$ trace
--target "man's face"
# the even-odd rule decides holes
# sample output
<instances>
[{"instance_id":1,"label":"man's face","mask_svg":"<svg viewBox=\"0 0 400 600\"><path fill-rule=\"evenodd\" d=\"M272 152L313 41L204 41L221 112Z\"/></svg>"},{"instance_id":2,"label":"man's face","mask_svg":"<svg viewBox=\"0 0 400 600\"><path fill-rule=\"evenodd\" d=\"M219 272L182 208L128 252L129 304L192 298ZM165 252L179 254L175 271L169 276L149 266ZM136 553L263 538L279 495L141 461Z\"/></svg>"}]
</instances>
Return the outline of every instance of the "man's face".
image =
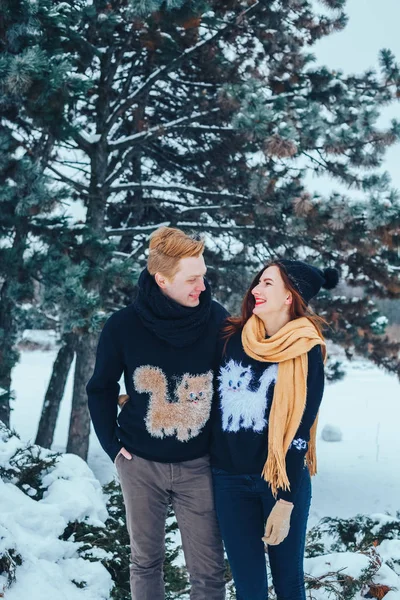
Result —
<instances>
[{"instance_id":1,"label":"man's face","mask_svg":"<svg viewBox=\"0 0 400 600\"><path fill-rule=\"evenodd\" d=\"M206 273L206 268L203 255L196 257L189 257L180 259L179 264L179 269L172 280L170 280L158 273L156 275L156 280L164 294L183 306L190 307L195 307L199 305L199 298L201 293L205 290L204 277Z\"/></svg>"}]
</instances>

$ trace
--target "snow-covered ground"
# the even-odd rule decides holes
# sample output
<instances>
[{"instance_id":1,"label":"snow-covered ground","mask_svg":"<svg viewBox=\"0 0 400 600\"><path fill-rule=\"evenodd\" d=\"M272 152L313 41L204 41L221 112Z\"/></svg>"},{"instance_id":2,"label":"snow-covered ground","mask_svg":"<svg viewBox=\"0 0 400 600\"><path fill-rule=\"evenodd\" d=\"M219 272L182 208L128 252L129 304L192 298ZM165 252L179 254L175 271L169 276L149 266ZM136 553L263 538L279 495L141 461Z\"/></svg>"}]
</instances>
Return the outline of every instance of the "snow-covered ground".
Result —
<instances>
[{"instance_id":1,"label":"snow-covered ground","mask_svg":"<svg viewBox=\"0 0 400 600\"><path fill-rule=\"evenodd\" d=\"M396 377L388 374L371 365L361 361L354 364L347 364L347 376L343 381L327 385L321 409L319 423L319 433L327 423L339 426L344 437L341 442L324 442L319 438L317 447L318 451L318 473L313 482L313 497L311 521L327 516L349 517L359 513L389 512L393 514L400 510L400 383Z\"/></svg>"},{"instance_id":2,"label":"snow-covered ground","mask_svg":"<svg viewBox=\"0 0 400 600\"><path fill-rule=\"evenodd\" d=\"M317 448L318 452L318 474L313 480L313 499L310 526L324 516L352 517L357 513L395 512L400 510L400 385L398 379L363 361L346 364L347 375L343 381L326 386L319 421L319 433L325 424L331 424L339 427L343 434L342 442L324 442L319 436ZM56 351L24 351L14 372L13 387L17 398L12 415L12 425L23 439L34 441L42 403ZM92 433L90 442L89 465L102 484L108 482L114 474L114 467L99 445L96 436ZM53 449L65 452L72 393L72 373L71 369L56 431Z\"/></svg>"},{"instance_id":3,"label":"snow-covered ground","mask_svg":"<svg viewBox=\"0 0 400 600\"><path fill-rule=\"evenodd\" d=\"M324 442L319 434L318 445L318 474L313 481L313 500L309 523L310 527L326 516L348 518L358 514L382 516L387 512L394 516L400 509L400 470L398 464L400 453L400 385L396 378L363 361L346 363L347 377L341 382L327 385L319 418L319 433L328 423L342 430L341 442ZM67 455L49 478L45 498L38 502L29 498L10 484L1 484L0 501L0 547L14 542L24 558L24 565L19 567L18 580L6 594L7 600L21 600L28 596L33 600L46 600L54 597L80 600L105 599L111 582L107 572L98 562L87 568L86 561L75 556L71 544L56 539L69 520L80 519L104 521L104 506L100 485L109 481L115 474L114 467L92 434L90 442L89 469L79 458ZM24 441L34 441L44 394L50 375L56 352L54 348L46 351L24 350L13 375L13 387L16 398L12 415L12 426ZM338 564L340 569L345 564L354 574L363 567L361 554L347 556L343 552L305 561L308 572L316 576ZM52 450L65 452L72 392L72 371L68 380ZM387 584L399 587L400 577L388 568ZM390 600L400 600L400 590L390 592L384 597ZM70 582L85 579L87 587L82 589ZM8 519L6 513L10 506L16 508ZM1 523L6 523L6 535L2 530ZM40 588L39 579L48 587ZM102 584L101 596L98 585L99 580ZM0 462L7 457L2 457L0 443ZM37 587L37 594L29 592ZM399 541L388 542L399 546ZM383 575L380 582L386 582Z\"/></svg>"}]
</instances>

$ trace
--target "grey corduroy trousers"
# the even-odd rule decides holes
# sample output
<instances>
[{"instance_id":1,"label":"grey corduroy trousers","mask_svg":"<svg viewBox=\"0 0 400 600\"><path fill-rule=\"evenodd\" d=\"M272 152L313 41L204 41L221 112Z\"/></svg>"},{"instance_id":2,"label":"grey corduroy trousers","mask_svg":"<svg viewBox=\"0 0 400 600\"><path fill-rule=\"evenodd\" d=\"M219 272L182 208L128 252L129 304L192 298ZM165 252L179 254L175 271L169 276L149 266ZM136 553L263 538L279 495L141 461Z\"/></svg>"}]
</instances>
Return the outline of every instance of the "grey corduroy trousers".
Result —
<instances>
[{"instance_id":1,"label":"grey corduroy trousers","mask_svg":"<svg viewBox=\"0 0 400 600\"><path fill-rule=\"evenodd\" d=\"M190 600L225 600L224 563L223 546L216 518L214 506L212 480L208 456L179 463L163 463L146 460L135 455L129 460L119 453L115 462L121 485L126 510L127 524L131 546L130 580L132 600L164 600L163 566L165 549L165 524L169 500L171 499L179 527L186 564L189 574L191 587Z\"/></svg>"}]
</instances>

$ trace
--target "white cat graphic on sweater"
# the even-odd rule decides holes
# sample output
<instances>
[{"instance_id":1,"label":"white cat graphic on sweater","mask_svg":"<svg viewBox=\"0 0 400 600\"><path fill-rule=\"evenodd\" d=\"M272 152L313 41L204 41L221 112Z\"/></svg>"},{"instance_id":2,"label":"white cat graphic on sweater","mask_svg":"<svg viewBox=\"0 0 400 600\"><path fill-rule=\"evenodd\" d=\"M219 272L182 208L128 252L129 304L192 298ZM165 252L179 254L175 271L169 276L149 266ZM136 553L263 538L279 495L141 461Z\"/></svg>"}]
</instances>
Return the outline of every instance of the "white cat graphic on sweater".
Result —
<instances>
[{"instance_id":1,"label":"white cat graphic on sweater","mask_svg":"<svg viewBox=\"0 0 400 600\"><path fill-rule=\"evenodd\" d=\"M220 406L222 414L222 430L235 432L241 429L251 429L256 432L261 432L267 424L265 416L267 405L267 393L270 385L276 381L278 366L274 363L265 369L259 380L259 386L257 390L251 390L250 385L253 376L253 372L250 366L244 366L231 359L225 366L221 367L219 377Z\"/></svg>"}]
</instances>

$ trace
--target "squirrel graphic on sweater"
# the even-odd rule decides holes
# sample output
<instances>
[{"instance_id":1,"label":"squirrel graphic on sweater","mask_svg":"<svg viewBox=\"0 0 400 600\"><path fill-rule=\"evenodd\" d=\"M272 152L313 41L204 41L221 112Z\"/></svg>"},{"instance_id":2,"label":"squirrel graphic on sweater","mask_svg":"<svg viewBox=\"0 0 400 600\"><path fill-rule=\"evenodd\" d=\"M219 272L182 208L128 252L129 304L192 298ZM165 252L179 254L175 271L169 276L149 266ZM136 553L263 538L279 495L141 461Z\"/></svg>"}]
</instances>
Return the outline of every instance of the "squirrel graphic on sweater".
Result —
<instances>
[{"instance_id":1,"label":"squirrel graphic on sweater","mask_svg":"<svg viewBox=\"0 0 400 600\"><path fill-rule=\"evenodd\" d=\"M167 379L161 368L147 365L138 367L133 374L133 380L136 390L141 393L147 392L150 396L146 418L146 428L152 436L161 438L176 434L178 440L185 441L198 435L208 420L210 415L213 392L213 376L212 371L198 375L184 374L177 383L174 394L175 402L170 402Z\"/></svg>"},{"instance_id":2,"label":"squirrel graphic on sweater","mask_svg":"<svg viewBox=\"0 0 400 600\"><path fill-rule=\"evenodd\" d=\"M267 367L259 379L259 387L255 391L250 388L253 372L250 366L244 366L231 359L225 366L221 367L218 379L221 402L222 420L222 426L225 431L237 432L240 428L251 429L256 432L261 432L267 424L265 416L267 404L267 393L270 385L276 381L279 366L273 364Z\"/></svg>"}]
</instances>

